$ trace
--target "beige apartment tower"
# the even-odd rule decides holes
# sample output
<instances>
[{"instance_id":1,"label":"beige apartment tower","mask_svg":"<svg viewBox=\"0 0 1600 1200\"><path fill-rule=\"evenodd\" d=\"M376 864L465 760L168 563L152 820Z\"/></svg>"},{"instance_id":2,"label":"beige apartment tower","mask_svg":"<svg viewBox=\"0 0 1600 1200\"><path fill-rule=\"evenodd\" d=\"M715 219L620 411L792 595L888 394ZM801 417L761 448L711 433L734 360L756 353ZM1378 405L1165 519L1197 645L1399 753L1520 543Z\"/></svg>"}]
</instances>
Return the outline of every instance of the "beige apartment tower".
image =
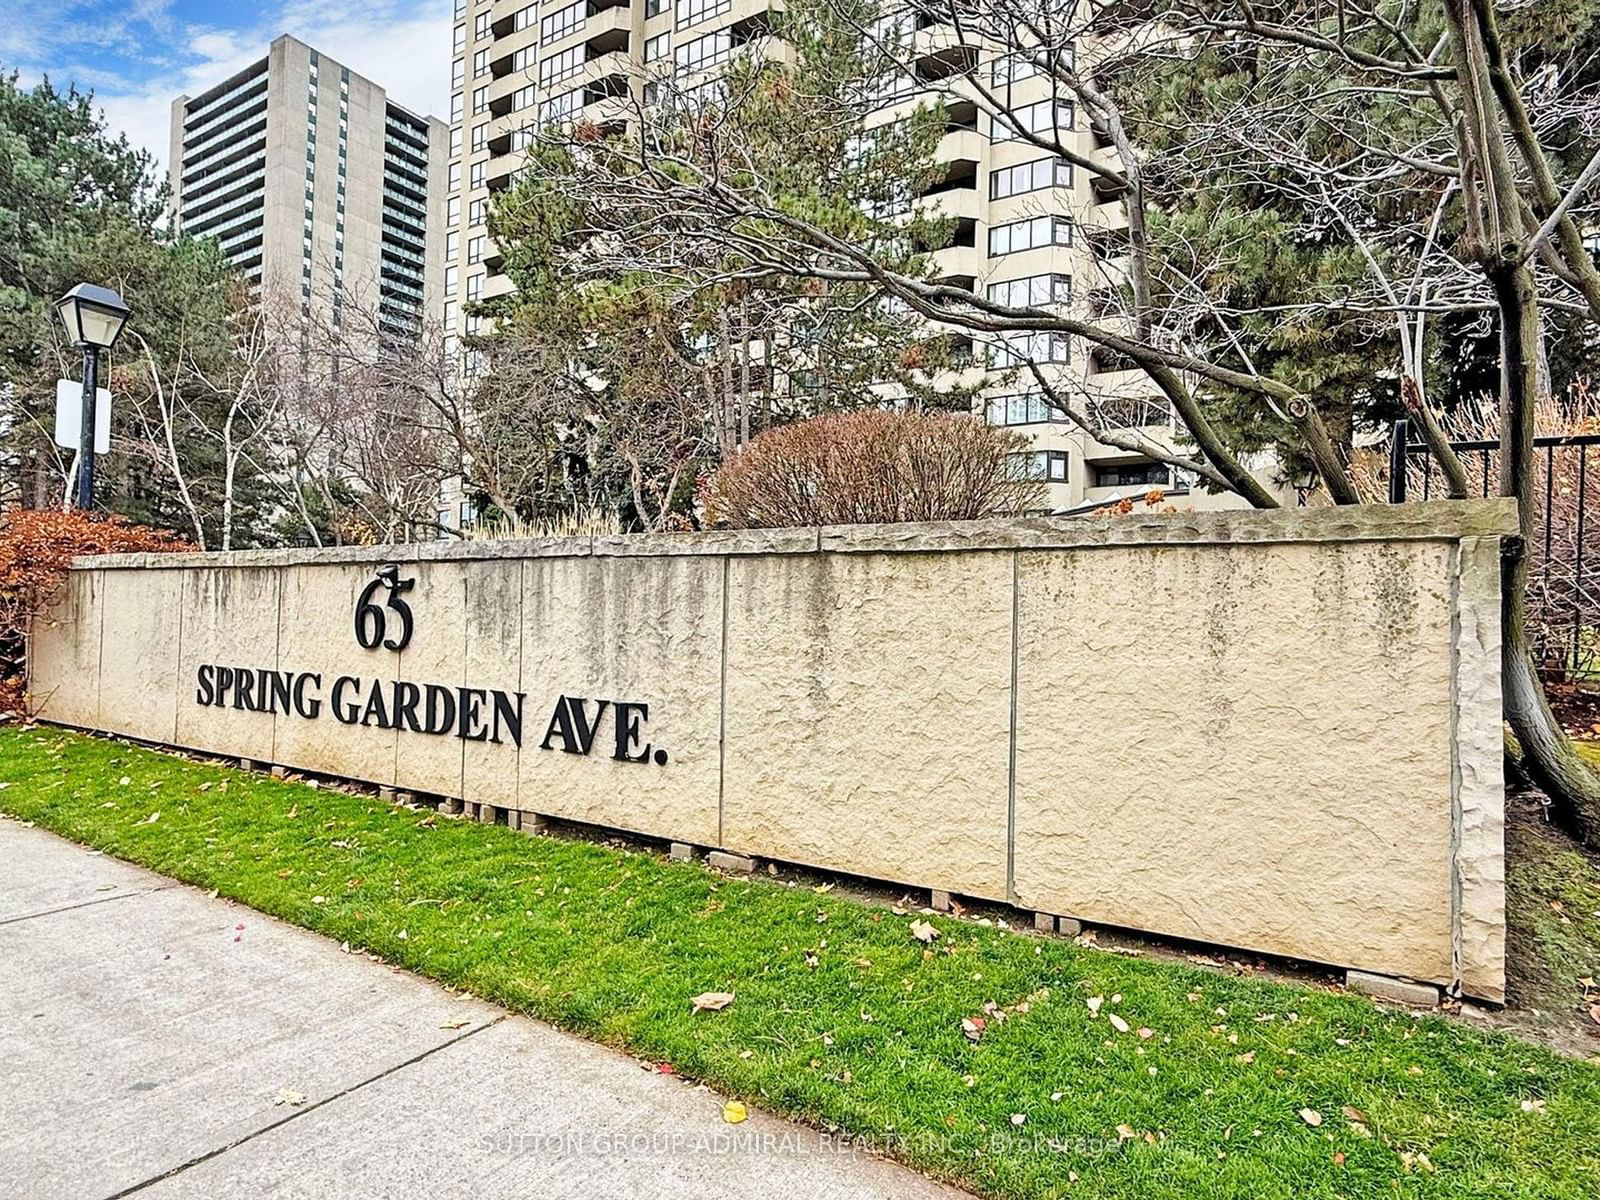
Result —
<instances>
[{"instance_id":1,"label":"beige apartment tower","mask_svg":"<svg viewBox=\"0 0 1600 1200\"><path fill-rule=\"evenodd\" d=\"M468 306L513 290L485 226L491 196L514 183L529 127L583 118L603 127L625 119L630 95L649 105L661 76L670 74L682 90L692 89L743 48L767 39L772 23L766 0L580 0L521 5L487 0L456 0L443 314L446 329L473 332ZM913 204L956 219L955 243L935 255L942 280L1013 304L1051 306L1099 317L1125 276L1127 219L1122 203L1064 160L1048 156L960 94L944 96L951 123L937 150L943 173ZM985 347L997 369L980 405L987 421L1024 431L1033 446L1023 467L1046 481L1051 512L1088 508L1161 490L1178 507L1237 506L1236 498L1207 495L1150 458L1099 443L1051 409L1024 372L1005 371L1006 345ZM1111 153L1109 137L1087 126L1068 100L1052 100L1050 81L1013 60L988 60L988 51L963 44L955 30L908 6L882 19L900 24L899 40L913 49L917 78L939 81L973 60L1021 118L1039 133L1053 126L1084 157ZM1140 428L1168 446L1176 437L1169 406L1141 373L1062 334L1033 335L1028 355L1110 425ZM904 117L924 94L914 80L898 75L882 79L867 127Z\"/></svg>"},{"instance_id":2,"label":"beige apartment tower","mask_svg":"<svg viewBox=\"0 0 1600 1200\"><path fill-rule=\"evenodd\" d=\"M303 311L341 324L346 303L375 306L384 331L397 336L415 335L427 314L438 314L442 293L448 127L436 118L419 116L389 100L383 88L288 35L273 41L265 57L197 97L180 96L172 105L170 166L174 227L194 236L215 238L229 261L261 294L297 299Z\"/></svg>"}]
</instances>

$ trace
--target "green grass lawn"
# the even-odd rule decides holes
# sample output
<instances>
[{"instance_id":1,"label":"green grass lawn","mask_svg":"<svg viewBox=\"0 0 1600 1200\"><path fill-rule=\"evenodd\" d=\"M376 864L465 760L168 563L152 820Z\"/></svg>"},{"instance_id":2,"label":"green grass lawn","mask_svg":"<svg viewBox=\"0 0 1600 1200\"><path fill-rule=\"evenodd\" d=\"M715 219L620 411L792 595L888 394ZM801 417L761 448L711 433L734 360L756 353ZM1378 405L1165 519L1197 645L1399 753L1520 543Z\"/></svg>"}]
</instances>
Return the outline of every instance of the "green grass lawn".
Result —
<instances>
[{"instance_id":1,"label":"green grass lawn","mask_svg":"<svg viewBox=\"0 0 1600 1200\"><path fill-rule=\"evenodd\" d=\"M940 936L928 947L910 932L921 916L758 880L728 879L661 856L483 826L49 729L0 729L0 809L610 1045L776 1111L887 1143L901 1160L994 1197L1421 1197L1600 1197L1600 1067L1441 1018L1382 1011L1363 998L1242 978L934 917ZM690 997L713 990L737 995L724 1011L691 1013ZM961 1023L977 1016L986 1026L974 1041Z\"/></svg>"}]
</instances>

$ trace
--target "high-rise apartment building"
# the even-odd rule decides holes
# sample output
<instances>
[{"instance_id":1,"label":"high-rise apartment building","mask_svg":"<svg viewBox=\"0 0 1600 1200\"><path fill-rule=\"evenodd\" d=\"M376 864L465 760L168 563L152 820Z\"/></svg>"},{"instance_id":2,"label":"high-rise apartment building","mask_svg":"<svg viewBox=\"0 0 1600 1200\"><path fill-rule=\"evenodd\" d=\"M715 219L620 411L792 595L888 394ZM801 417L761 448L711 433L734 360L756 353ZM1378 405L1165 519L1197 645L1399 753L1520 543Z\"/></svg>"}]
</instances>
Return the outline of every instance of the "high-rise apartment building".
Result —
<instances>
[{"instance_id":1,"label":"high-rise apartment building","mask_svg":"<svg viewBox=\"0 0 1600 1200\"><path fill-rule=\"evenodd\" d=\"M180 96L172 105L170 167L174 224L183 233L216 239L230 262L265 296L297 299L303 310L341 324L349 302L375 308L384 330L401 335L418 330L425 314L438 314L442 294L448 133L444 122L415 114L388 99L384 89L290 36L274 40L266 56L197 97Z\"/></svg>"},{"instance_id":2,"label":"high-rise apartment building","mask_svg":"<svg viewBox=\"0 0 1600 1200\"><path fill-rule=\"evenodd\" d=\"M586 119L602 127L626 118L623 97L635 92L646 104L663 69L692 81L770 30L767 0L551 0L514 7L503 0L455 0L446 259L442 314L447 328L473 331L462 306L508 293L512 287L485 226L491 195L513 183L528 128L556 120ZM944 170L916 203L956 220L954 243L934 256L941 279L1014 304L1056 306L1100 316L1114 297L1125 267L1127 217L1121 202L1066 161L1045 154L971 101L945 95L950 125L936 152ZM1003 370L1006 346L988 347L998 368L981 406L988 421L1025 432L1033 447L1022 466L1046 481L1051 511L1063 511L1161 490L1178 506L1233 504L1235 499L1193 492L1166 467L1139 454L1101 444L1050 408L1025 372ZM918 80L947 79L974 55L991 83L1034 132L1054 127L1084 156L1111 154L1109 138L1086 125L1069 101L1053 99L1051 81L1014 59L985 60L986 51L961 45L956 31L909 7L885 20L903 22L900 44L911 46ZM1029 334L1028 356L1067 386L1080 406L1121 427L1139 427L1170 444L1173 434L1171 411L1142 372L1064 334ZM918 102L919 88L910 76L885 76L868 127L904 117Z\"/></svg>"}]
</instances>

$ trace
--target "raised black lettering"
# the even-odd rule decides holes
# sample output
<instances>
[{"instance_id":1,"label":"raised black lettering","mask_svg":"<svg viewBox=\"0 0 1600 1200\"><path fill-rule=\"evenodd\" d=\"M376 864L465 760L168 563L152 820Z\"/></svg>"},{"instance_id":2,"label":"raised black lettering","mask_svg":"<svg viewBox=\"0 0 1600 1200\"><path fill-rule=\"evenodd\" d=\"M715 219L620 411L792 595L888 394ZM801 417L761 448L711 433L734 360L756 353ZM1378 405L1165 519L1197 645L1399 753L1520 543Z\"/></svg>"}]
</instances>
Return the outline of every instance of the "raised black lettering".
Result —
<instances>
[{"instance_id":1,"label":"raised black lettering","mask_svg":"<svg viewBox=\"0 0 1600 1200\"><path fill-rule=\"evenodd\" d=\"M289 672L274 671L267 677L270 681L270 696L268 706L268 712L286 714L290 712L291 678Z\"/></svg>"},{"instance_id":2,"label":"raised black lettering","mask_svg":"<svg viewBox=\"0 0 1600 1200\"><path fill-rule=\"evenodd\" d=\"M216 675L215 706L224 707L228 702L228 694L232 689L234 682L234 672L232 668L218 665L216 669Z\"/></svg>"},{"instance_id":3,"label":"raised black lettering","mask_svg":"<svg viewBox=\"0 0 1600 1200\"><path fill-rule=\"evenodd\" d=\"M235 685L234 708L252 711L256 711L255 694L255 673L246 667L235 668Z\"/></svg>"},{"instance_id":4,"label":"raised black lettering","mask_svg":"<svg viewBox=\"0 0 1600 1200\"><path fill-rule=\"evenodd\" d=\"M525 694L519 693L512 694L497 690L492 693L493 701L493 729L489 740L497 744L502 742L501 733L503 729L508 733L513 744L520 748L522 736L522 716Z\"/></svg>"},{"instance_id":5,"label":"raised black lettering","mask_svg":"<svg viewBox=\"0 0 1600 1200\"><path fill-rule=\"evenodd\" d=\"M451 732L455 723L455 696L449 689L433 684L429 684L424 687L425 701L425 733L443 735Z\"/></svg>"},{"instance_id":6,"label":"raised black lettering","mask_svg":"<svg viewBox=\"0 0 1600 1200\"><path fill-rule=\"evenodd\" d=\"M652 746L646 742L635 755L629 751L640 741L642 723L648 719L648 705L643 703L617 701L614 705L616 730L614 758L618 761L641 763L650 760Z\"/></svg>"},{"instance_id":7,"label":"raised black lettering","mask_svg":"<svg viewBox=\"0 0 1600 1200\"><path fill-rule=\"evenodd\" d=\"M421 690L416 684L402 681L395 684L393 721L396 728L402 727L419 733L424 731L418 721L416 709L421 699Z\"/></svg>"},{"instance_id":8,"label":"raised black lettering","mask_svg":"<svg viewBox=\"0 0 1600 1200\"><path fill-rule=\"evenodd\" d=\"M362 726L369 726L375 723L380 728L391 728L388 712L383 697L382 681L374 681L370 695L361 719Z\"/></svg>"},{"instance_id":9,"label":"raised black lettering","mask_svg":"<svg viewBox=\"0 0 1600 1200\"><path fill-rule=\"evenodd\" d=\"M214 689L213 667L208 664L200 664L197 671L197 682L196 703L202 706L208 706L213 703Z\"/></svg>"},{"instance_id":10,"label":"raised black lettering","mask_svg":"<svg viewBox=\"0 0 1600 1200\"><path fill-rule=\"evenodd\" d=\"M561 748L566 753L586 755L590 752L597 727L609 702L602 700L597 702L598 706L591 724L586 707L587 701L583 698L561 696L558 701L542 745L542 749L550 749L551 737L559 737L562 743Z\"/></svg>"},{"instance_id":11,"label":"raised black lettering","mask_svg":"<svg viewBox=\"0 0 1600 1200\"><path fill-rule=\"evenodd\" d=\"M348 725L357 724L361 714L358 700L354 699L348 701L344 700L344 693L347 688L355 689L359 694L359 683L354 677L342 676L335 681L330 698L333 714L340 723Z\"/></svg>"},{"instance_id":12,"label":"raised black lettering","mask_svg":"<svg viewBox=\"0 0 1600 1200\"><path fill-rule=\"evenodd\" d=\"M293 689L294 710L304 719L316 719L320 714L322 700L314 694L307 697L307 687L308 683L319 689L321 685L321 675L316 673L302 673L295 678Z\"/></svg>"},{"instance_id":13,"label":"raised black lettering","mask_svg":"<svg viewBox=\"0 0 1600 1200\"><path fill-rule=\"evenodd\" d=\"M459 718L456 735L463 740L484 741L487 737L487 730L484 726L481 709L487 697L485 691L480 688L460 687L458 691L459 703Z\"/></svg>"}]
</instances>

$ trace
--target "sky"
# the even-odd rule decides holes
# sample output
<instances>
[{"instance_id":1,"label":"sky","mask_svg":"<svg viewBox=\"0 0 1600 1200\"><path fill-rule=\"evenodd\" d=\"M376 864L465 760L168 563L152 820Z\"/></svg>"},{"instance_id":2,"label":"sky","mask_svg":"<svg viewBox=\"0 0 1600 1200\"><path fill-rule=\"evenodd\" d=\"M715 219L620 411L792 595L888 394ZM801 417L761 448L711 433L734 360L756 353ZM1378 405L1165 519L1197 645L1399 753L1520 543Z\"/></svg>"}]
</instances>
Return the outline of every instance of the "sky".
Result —
<instances>
[{"instance_id":1,"label":"sky","mask_svg":"<svg viewBox=\"0 0 1600 1200\"><path fill-rule=\"evenodd\" d=\"M287 32L386 89L391 99L419 113L448 117L452 0L0 0L0 71L19 71L25 87L46 75L59 87L71 83L94 92L112 130L125 132L131 142L152 152L164 173L167 158L171 101L180 94L198 94L264 55L271 40Z\"/></svg>"}]
</instances>

